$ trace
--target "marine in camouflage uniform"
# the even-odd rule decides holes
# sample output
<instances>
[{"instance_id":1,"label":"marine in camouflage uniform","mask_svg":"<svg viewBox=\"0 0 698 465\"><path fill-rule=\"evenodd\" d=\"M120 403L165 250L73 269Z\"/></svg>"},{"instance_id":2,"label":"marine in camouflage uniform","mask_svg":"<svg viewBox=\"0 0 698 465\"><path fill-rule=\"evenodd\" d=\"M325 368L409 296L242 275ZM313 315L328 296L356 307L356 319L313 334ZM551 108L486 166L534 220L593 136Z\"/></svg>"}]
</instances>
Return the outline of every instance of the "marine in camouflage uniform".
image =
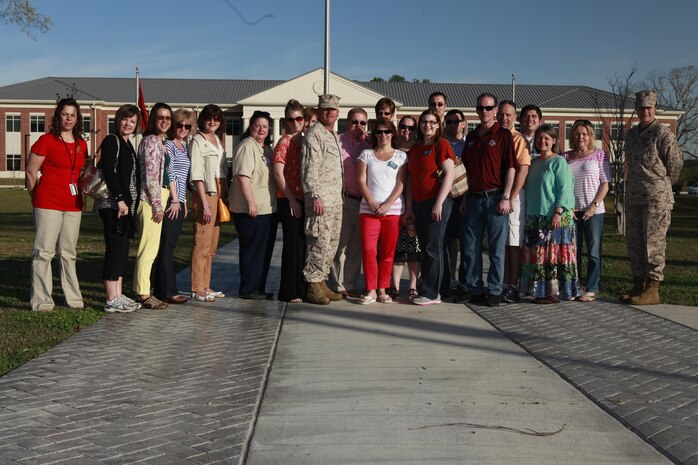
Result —
<instances>
[{"instance_id":1,"label":"marine in camouflage uniform","mask_svg":"<svg viewBox=\"0 0 698 465\"><path fill-rule=\"evenodd\" d=\"M310 129L303 142L302 152L301 173L302 185L305 197L305 208L306 260L303 272L308 288L306 298L309 302L319 304L328 304L330 300L340 300L342 296L330 290L325 283L337 249L341 230L343 205L343 164L341 148L337 135L332 129L339 113L339 97L329 94L319 96L318 113L318 122Z\"/></svg>"},{"instance_id":2,"label":"marine in camouflage uniform","mask_svg":"<svg viewBox=\"0 0 698 465\"><path fill-rule=\"evenodd\" d=\"M633 290L622 300L635 305L659 304L658 287L664 276L666 236L671 220L671 212L674 203L672 184L678 180L683 164L683 152L671 131L655 119L656 109L656 93L647 90L636 93L636 109L641 123L628 131L625 140L626 172L625 176L626 230L627 246L634 282Z\"/></svg>"}]
</instances>

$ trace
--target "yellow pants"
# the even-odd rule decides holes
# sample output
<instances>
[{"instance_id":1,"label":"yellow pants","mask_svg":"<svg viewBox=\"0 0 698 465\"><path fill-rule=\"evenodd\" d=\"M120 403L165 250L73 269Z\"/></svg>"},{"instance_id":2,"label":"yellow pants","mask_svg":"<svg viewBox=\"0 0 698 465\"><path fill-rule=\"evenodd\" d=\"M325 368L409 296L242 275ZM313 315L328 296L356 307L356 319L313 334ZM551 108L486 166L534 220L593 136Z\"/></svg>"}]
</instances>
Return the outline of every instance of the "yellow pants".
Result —
<instances>
[{"instance_id":1,"label":"yellow pants","mask_svg":"<svg viewBox=\"0 0 698 465\"><path fill-rule=\"evenodd\" d=\"M138 295L151 295L151 284L150 279L152 267L158 253L159 249L162 226L162 222L156 223L152 220L153 211L152 207L146 201L141 200L138 207L137 215L139 227L141 235L138 249L134 275L134 293ZM167 200L169 196L169 190L164 188L161 192L162 206L167 205Z\"/></svg>"}]
</instances>

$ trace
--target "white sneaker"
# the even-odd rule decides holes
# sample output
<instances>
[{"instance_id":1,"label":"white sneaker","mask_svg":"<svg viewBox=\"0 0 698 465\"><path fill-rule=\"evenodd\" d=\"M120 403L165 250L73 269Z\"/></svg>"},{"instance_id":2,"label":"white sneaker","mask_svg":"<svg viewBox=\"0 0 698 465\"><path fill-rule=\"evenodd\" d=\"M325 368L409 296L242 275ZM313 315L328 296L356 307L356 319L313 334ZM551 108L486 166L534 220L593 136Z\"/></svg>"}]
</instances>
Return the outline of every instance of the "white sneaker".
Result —
<instances>
[{"instance_id":1,"label":"white sneaker","mask_svg":"<svg viewBox=\"0 0 698 465\"><path fill-rule=\"evenodd\" d=\"M423 306L439 304L441 303L441 299L438 295L436 299L430 299L424 296L420 296L413 299L412 300L413 303L420 306Z\"/></svg>"},{"instance_id":2,"label":"white sneaker","mask_svg":"<svg viewBox=\"0 0 698 465\"><path fill-rule=\"evenodd\" d=\"M142 308L142 304L124 295L119 296L128 306L135 307L135 310Z\"/></svg>"},{"instance_id":3,"label":"white sneaker","mask_svg":"<svg viewBox=\"0 0 698 465\"><path fill-rule=\"evenodd\" d=\"M105 312L110 313L130 313L138 309L134 306L132 306L125 301L121 295L111 300L107 300L104 309Z\"/></svg>"}]
</instances>

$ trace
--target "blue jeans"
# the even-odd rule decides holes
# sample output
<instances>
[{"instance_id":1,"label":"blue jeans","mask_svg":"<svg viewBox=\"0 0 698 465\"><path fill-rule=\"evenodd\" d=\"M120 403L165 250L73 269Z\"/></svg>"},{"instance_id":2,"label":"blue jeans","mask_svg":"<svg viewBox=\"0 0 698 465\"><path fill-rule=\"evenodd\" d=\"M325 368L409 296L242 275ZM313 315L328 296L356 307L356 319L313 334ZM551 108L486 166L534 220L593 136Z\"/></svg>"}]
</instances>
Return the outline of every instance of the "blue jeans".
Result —
<instances>
[{"instance_id":1,"label":"blue jeans","mask_svg":"<svg viewBox=\"0 0 698 465\"><path fill-rule=\"evenodd\" d=\"M578 276L581 280L582 274L582 246L586 241L587 255L587 291L594 292L598 292L599 288L601 268L601 248L603 229L604 214L596 214L587 221L575 219L576 233L577 261Z\"/></svg>"},{"instance_id":2,"label":"blue jeans","mask_svg":"<svg viewBox=\"0 0 698 465\"><path fill-rule=\"evenodd\" d=\"M487 280L490 295L500 295L503 287L505 248L508 235L509 217L496 212L502 193L498 192L484 197L477 197L472 194L468 195L467 202L467 210L463 220L460 239L462 259L465 263L465 278L463 283L469 292L476 295L482 295L484 291L482 275L483 271L482 252L482 244L485 228L487 229L488 247L490 265Z\"/></svg>"},{"instance_id":3,"label":"blue jeans","mask_svg":"<svg viewBox=\"0 0 698 465\"><path fill-rule=\"evenodd\" d=\"M418 236L422 253L421 271L422 281L421 295L433 300L437 298L443 277L444 255L444 236L453 205L453 200L447 197L442 206L442 219L437 222L432 220L431 213L436 199L412 202Z\"/></svg>"}]
</instances>

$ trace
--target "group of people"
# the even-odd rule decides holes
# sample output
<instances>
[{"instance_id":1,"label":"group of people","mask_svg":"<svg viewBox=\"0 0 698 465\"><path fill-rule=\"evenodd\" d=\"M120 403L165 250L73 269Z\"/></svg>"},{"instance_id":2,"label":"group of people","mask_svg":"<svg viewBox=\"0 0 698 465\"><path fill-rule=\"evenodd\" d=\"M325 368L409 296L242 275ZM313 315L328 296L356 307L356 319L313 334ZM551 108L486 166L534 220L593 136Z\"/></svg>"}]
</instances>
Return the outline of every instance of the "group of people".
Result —
<instances>
[{"instance_id":1,"label":"group of people","mask_svg":"<svg viewBox=\"0 0 698 465\"><path fill-rule=\"evenodd\" d=\"M137 151L130 141L142 118L136 105L123 105L116 113L113 133L100 146L99 161L110 195L94 203L104 225L105 255L102 275L107 295L104 311L127 313L142 307L158 309L187 301L211 302L225 295L211 288L211 271L220 233L219 208L229 207L239 237L240 299L268 300L267 279L279 221L284 235L278 300L323 304L353 296L360 304L389 303L399 297L403 264L409 265L409 300L416 305L433 305L448 297L458 302L496 306L530 295L537 304L548 304L566 300L594 301L600 287L604 201L611 179L608 155L596 146L594 124L578 119L570 130L569 151L560 151L562 141L553 126L542 124L541 108L526 104L517 116L516 104L486 92L477 97L475 109L481 124L466 134L464 113L457 109L448 110L446 94L435 92L418 118L407 115L396 121L396 105L389 97L378 100L369 132L369 116L363 108L350 109L343 134L336 133L340 97L330 94L320 95L317 108L307 108L292 98L285 107L284 134L272 148L270 113L255 110L232 156L230 180L222 141L222 109L209 104L198 114L156 103ZM32 266L31 309L44 312L53 309L50 262L58 247L63 288L69 307L84 306L74 266L83 200L76 182L88 150L80 135L81 109L73 98L58 102L49 132L33 145L27 168L28 188L34 204L37 229ZM682 153L669 129L655 121L656 93L638 92L636 106L640 122L626 137L626 204L639 207L628 219L628 244L634 287L623 299L634 304L659 303L658 286L663 277L665 239L673 200L671 188L683 165ZM195 239L191 255L191 295L180 295L176 287L173 253L191 204ZM139 236L132 299L124 295L122 280L126 270L130 240ZM462 162L467 174L468 192L454 199L451 192L457 166ZM587 249L586 290L580 287L583 244ZM489 272L483 281L483 239L487 238ZM365 290L358 282L363 266ZM518 116L521 132L514 128Z\"/></svg>"}]
</instances>

